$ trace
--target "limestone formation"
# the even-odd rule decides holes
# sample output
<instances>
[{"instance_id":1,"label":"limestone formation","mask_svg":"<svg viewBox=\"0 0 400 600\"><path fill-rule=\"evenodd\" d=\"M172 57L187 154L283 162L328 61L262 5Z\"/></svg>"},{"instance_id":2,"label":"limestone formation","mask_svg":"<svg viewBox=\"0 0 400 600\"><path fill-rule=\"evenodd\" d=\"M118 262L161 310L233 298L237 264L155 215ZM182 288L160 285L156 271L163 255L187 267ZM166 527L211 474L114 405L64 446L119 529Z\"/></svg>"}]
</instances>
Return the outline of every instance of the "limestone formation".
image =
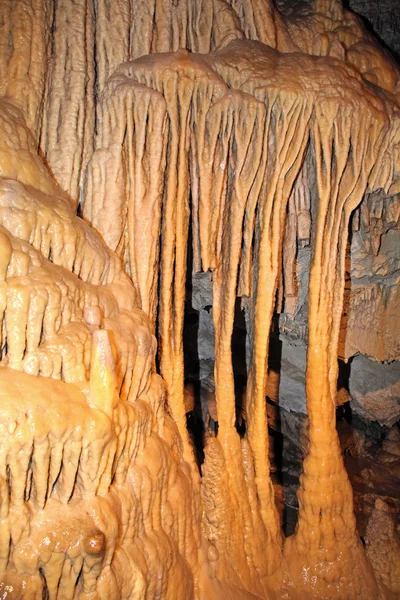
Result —
<instances>
[{"instance_id":1,"label":"limestone formation","mask_svg":"<svg viewBox=\"0 0 400 600\"><path fill-rule=\"evenodd\" d=\"M397 366L389 364L390 380L382 386L349 378L348 390L338 389L339 363L361 353L378 362L400 360L399 302L400 68L339 0L316 0L302 3L267 0L19 0L0 4L0 520L0 590L3 598L74 600L143 599L153 600L290 599L388 600L399 596L398 537L389 504L377 499L363 544L357 529L352 488L336 426L336 408L352 396L355 413L391 428L399 417ZM308 419L298 491L298 519L293 535L284 537L280 492L272 473L277 468L270 440L279 420L271 407L281 399L281 411L306 413ZM197 355L200 383L187 382L190 356L207 331L207 350ZM273 348L279 334L287 345L277 368ZM397 460L394 429L381 450ZM201 311L190 332L192 351L188 350L187 315ZM197 420L200 438L188 427L189 417Z\"/></svg>"}]
</instances>

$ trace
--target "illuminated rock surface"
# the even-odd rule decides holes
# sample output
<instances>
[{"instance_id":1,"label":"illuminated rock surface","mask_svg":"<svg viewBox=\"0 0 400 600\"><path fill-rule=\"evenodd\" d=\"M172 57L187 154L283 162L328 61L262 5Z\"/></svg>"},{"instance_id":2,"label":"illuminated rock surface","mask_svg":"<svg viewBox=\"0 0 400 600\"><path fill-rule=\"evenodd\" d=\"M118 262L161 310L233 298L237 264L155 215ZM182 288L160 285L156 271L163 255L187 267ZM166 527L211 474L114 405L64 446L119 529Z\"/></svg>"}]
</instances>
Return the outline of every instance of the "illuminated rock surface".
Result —
<instances>
[{"instance_id":1,"label":"illuminated rock surface","mask_svg":"<svg viewBox=\"0 0 400 600\"><path fill-rule=\"evenodd\" d=\"M25 0L16 3L6 0L0 4L0 368L0 590L3 598L79 600L138 599L393 599L400 595L396 486L399 481L398 388L397 361L400 355L399 305L400 69L338 0L275 4L270 0L139 0ZM272 432L283 434L283 459L293 460L290 485L284 491L271 473L280 469ZM392 488L371 489L368 512L359 511L361 483L380 482L373 456L392 481ZM336 409L351 400L361 425L350 430L336 425ZM293 535L285 537L282 521L283 504L292 505L297 484L297 521ZM370 420L386 428L386 437L376 448L367 435ZM340 381L344 363L355 355L347 381ZM369 460L359 474L354 471L360 453ZM377 362L393 363L386 379Z\"/></svg>"}]
</instances>

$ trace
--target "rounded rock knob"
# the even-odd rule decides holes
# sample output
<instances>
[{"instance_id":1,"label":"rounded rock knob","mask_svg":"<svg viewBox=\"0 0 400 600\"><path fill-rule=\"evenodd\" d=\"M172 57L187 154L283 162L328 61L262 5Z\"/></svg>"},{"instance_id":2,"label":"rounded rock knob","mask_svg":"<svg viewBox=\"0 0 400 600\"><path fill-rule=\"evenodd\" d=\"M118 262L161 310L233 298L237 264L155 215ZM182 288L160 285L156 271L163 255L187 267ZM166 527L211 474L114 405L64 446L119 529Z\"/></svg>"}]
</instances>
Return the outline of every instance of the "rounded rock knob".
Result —
<instances>
[{"instance_id":1,"label":"rounded rock knob","mask_svg":"<svg viewBox=\"0 0 400 600\"><path fill-rule=\"evenodd\" d=\"M103 532L98 531L94 533L87 536L84 540L84 549L87 554L94 556L100 556L104 554L106 546L106 540L105 536Z\"/></svg>"}]
</instances>

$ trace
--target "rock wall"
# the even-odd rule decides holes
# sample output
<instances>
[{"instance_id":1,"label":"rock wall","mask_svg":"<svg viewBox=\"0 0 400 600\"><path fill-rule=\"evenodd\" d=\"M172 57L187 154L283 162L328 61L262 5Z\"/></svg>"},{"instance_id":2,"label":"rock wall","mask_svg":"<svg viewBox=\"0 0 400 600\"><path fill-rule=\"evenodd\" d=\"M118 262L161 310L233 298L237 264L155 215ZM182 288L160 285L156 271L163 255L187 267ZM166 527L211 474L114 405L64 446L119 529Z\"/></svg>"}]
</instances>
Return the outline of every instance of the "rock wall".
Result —
<instances>
[{"instance_id":1,"label":"rock wall","mask_svg":"<svg viewBox=\"0 0 400 600\"><path fill-rule=\"evenodd\" d=\"M349 5L352 10L367 20L367 23L393 53L398 57L400 53L400 48L398 34L400 24L399 20L399 16L396 4L387 0L380 0L372 4L363 0L350 0Z\"/></svg>"}]
</instances>

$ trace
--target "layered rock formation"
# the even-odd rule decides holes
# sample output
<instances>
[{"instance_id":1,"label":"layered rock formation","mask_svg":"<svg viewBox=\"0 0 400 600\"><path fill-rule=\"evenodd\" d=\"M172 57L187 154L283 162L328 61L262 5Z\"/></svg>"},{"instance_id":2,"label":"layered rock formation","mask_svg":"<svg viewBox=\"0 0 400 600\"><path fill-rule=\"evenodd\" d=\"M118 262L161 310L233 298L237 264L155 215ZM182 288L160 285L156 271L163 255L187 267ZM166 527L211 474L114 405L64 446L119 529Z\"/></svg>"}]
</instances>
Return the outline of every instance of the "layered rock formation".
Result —
<instances>
[{"instance_id":1,"label":"layered rock formation","mask_svg":"<svg viewBox=\"0 0 400 600\"><path fill-rule=\"evenodd\" d=\"M359 539L353 507L353 494L336 428L338 363L360 353L384 363L399 359L397 238L399 217L400 167L399 68L338 0L316 0L311 4L275 4L270 0L173 2L24 0L1 4L0 84L1 398L1 582L3 597L72 599L309 598L394 598L398 592L397 547L386 549L373 533L383 522L388 540L397 540L390 507L378 502L366 535L367 553ZM295 403L281 390L282 410L308 413L307 439L298 492L298 521L293 536L283 536L277 489L271 476L267 395L279 403L271 330L307 341L303 402ZM203 356L209 363L201 395L201 417L207 426L196 455L185 415L197 405L185 383L185 306L188 284L205 279L204 298L194 306L208 314L199 322L210 331L214 348ZM369 408L375 419L391 427L399 416L393 402L389 409ZM378 385L365 386L355 407L382 402ZM242 309L242 350L239 361L235 333ZM382 567L382 553L391 557Z\"/></svg>"}]
</instances>

